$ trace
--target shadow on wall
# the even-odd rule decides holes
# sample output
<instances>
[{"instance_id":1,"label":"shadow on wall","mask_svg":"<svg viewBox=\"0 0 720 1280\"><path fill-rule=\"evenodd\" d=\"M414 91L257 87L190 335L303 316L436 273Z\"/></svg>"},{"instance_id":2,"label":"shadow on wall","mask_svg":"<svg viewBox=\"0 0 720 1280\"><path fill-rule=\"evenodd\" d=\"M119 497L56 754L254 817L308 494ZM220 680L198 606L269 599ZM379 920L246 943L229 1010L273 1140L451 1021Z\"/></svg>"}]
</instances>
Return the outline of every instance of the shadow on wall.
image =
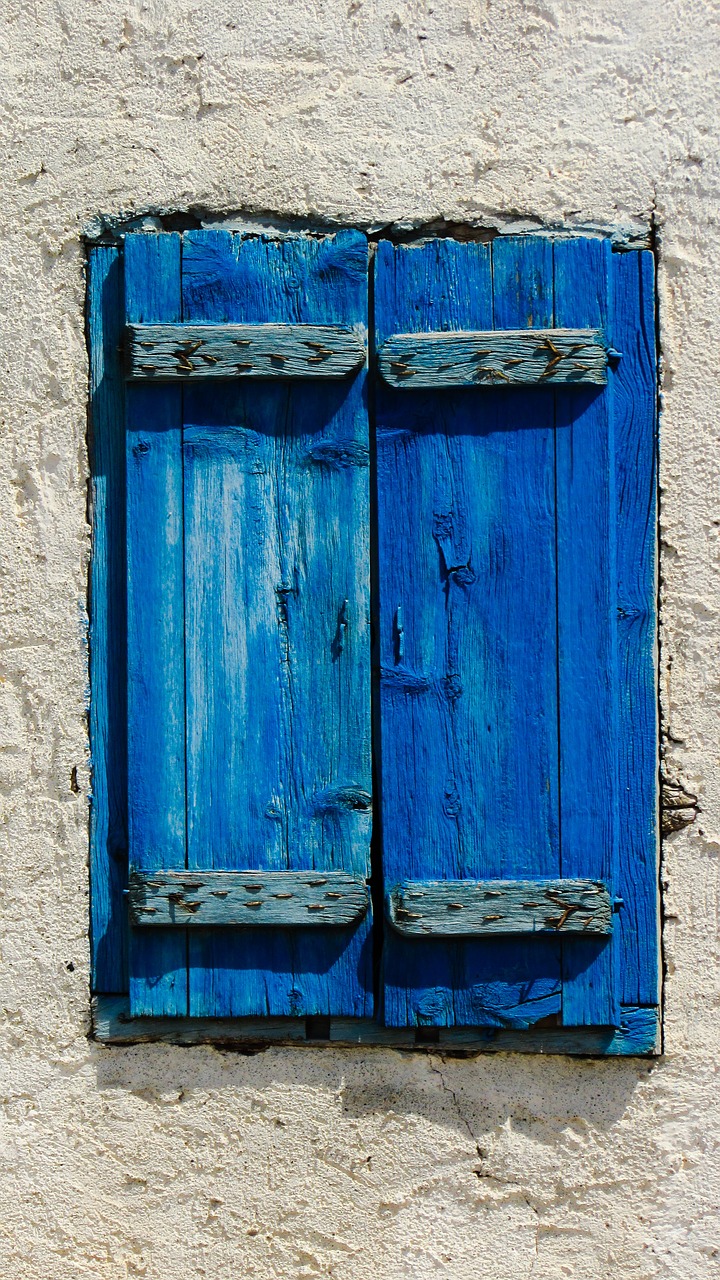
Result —
<instances>
[{"instance_id":1,"label":"shadow on wall","mask_svg":"<svg viewBox=\"0 0 720 1280\"><path fill-rule=\"evenodd\" d=\"M309 1109L317 1120L318 1099L329 1122L410 1117L454 1131L466 1141L512 1121L513 1128L532 1128L534 1141L553 1145L570 1125L581 1123L600 1134L608 1132L633 1111L636 1090L663 1063L639 1059L576 1059L535 1055L501 1054L464 1058L398 1051L272 1048L249 1056L205 1046L184 1048L160 1045L98 1048L97 1077L100 1092L122 1092L153 1108L165 1107L169 1100L192 1108L215 1103L221 1112L230 1106L235 1114L261 1106L268 1116L276 1112L302 1128Z\"/></svg>"}]
</instances>

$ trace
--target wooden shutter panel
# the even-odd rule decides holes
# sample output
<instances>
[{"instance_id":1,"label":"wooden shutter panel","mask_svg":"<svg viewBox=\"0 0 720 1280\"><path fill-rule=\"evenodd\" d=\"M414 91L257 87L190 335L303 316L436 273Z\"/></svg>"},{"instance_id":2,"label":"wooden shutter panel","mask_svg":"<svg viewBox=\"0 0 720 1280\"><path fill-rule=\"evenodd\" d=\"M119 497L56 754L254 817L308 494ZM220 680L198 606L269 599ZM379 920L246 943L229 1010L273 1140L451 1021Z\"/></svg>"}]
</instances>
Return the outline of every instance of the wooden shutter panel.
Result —
<instances>
[{"instance_id":1,"label":"wooden shutter panel","mask_svg":"<svg viewBox=\"0 0 720 1280\"><path fill-rule=\"evenodd\" d=\"M385 1021L390 1024L527 1026L551 1016L568 1025L617 1025L620 999L633 1003L657 952L653 761L652 554L642 532L647 511L653 512L654 368L647 347L651 258L622 272L606 241L587 239L556 241L539 238L498 238L489 246L441 241L408 247L379 246L376 274L376 343L384 379L377 392L380 689L383 862L388 918L383 957ZM618 636L618 571L626 594L632 574L630 544L642 552L634 631ZM583 368L557 375L588 340L605 346L605 368L597 379ZM575 330L562 344L546 333L512 353L490 330ZM612 284L622 293L623 382L614 387ZM641 795L623 805L627 821L641 822L640 831L621 830L620 787L631 790L629 759L642 762ZM459 342L411 335L463 331ZM526 353L522 380L536 384L526 390L511 385ZM615 895L623 898L622 930L617 923ZM437 390L427 386L430 366L438 375ZM616 456L616 423L624 435ZM651 976L644 997L653 1004Z\"/></svg>"},{"instance_id":2,"label":"wooden shutter panel","mask_svg":"<svg viewBox=\"0 0 720 1280\"><path fill-rule=\"evenodd\" d=\"M131 333L138 357L132 368L131 401L157 416L167 396L173 404L173 434L163 433L162 448L172 459L172 504L144 511L137 539L152 567L144 580L156 582L165 545L173 539L172 568L156 600L130 590L130 640L151 617L153 647L136 644L130 665L140 689L162 684L166 735L182 764L182 822L168 834L169 817L152 809L147 783L133 780L152 764L130 713L131 868L131 905L137 923L133 929L132 1012L188 1013L197 1016L372 1014L371 917L368 892L371 809L369 629L368 427L364 351L367 316L367 242L359 233L274 240L207 231L183 236L177 314L128 313L129 322L181 322L188 329ZM162 658L181 661L183 686L165 679ZM212 345L200 346L191 326L213 327ZM128 512L143 491L128 469ZM214 362L234 359L237 367L218 382ZM149 437L148 421L134 412L129 423ZM175 550L174 504L179 491L180 536ZM164 828L149 851L146 846L158 823ZM325 362L345 361L329 374Z\"/></svg>"}]
</instances>

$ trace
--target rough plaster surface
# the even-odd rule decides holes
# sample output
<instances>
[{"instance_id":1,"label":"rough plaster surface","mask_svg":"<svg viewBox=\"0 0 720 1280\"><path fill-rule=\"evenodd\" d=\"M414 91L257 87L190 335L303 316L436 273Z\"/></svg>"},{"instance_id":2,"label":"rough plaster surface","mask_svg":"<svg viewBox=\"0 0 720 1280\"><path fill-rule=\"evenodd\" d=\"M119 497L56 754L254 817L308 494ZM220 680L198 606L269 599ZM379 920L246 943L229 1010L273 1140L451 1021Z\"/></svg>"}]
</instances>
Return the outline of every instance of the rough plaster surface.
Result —
<instances>
[{"instance_id":1,"label":"rough plaster surface","mask_svg":"<svg viewBox=\"0 0 720 1280\"><path fill-rule=\"evenodd\" d=\"M485 1280L720 1276L719 888L720 848L718 400L720 355L718 79L720 8L711 0L300 0L4 0L0 14L0 315L0 952L1 1023L0 1275L37 1280L334 1276L341 1280L439 1276ZM103 1048L88 1041L86 669L82 630L87 568L83 231L105 215L193 207L208 211L255 210L377 224L441 218L487 224L658 227L664 356L662 443L662 694L669 772L701 797L698 822L665 842L666 1057L656 1063L501 1057L462 1061L380 1051L274 1050L249 1058L202 1048Z\"/></svg>"}]
</instances>

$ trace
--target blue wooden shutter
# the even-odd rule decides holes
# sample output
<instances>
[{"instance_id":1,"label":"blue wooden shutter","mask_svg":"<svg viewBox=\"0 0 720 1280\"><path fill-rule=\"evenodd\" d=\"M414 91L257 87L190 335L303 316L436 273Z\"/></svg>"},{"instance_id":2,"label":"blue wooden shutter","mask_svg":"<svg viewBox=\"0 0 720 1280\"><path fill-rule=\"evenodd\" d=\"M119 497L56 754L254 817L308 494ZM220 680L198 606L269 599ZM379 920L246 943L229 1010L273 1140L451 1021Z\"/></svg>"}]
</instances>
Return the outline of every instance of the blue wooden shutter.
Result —
<instances>
[{"instance_id":1,"label":"blue wooden shutter","mask_svg":"<svg viewBox=\"0 0 720 1280\"><path fill-rule=\"evenodd\" d=\"M258 338L233 330L222 349L234 346L238 370L254 376L213 382L215 355L197 356L197 335L166 330L170 363L153 386L154 365L142 363L142 349L154 352L165 331L139 330L135 374L147 379L128 388L128 601L130 865L150 916L131 930L130 983L132 1013L211 1016L339 1014L368 1017L372 1011L371 913L367 900L371 808L369 629L368 423L364 364L345 378L284 377L286 357L267 330ZM127 319L131 325L339 325L349 342L361 342L367 322L367 243L359 233L274 240L207 231L178 236L131 236L125 240ZM325 926L347 890L359 885L363 903L351 925ZM260 923L270 914L297 910L299 891L311 893L306 926ZM308 374L329 360L327 347L303 330ZM258 873L223 880L219 872ZM170 911L177 923L157 926Z\"/></svg>"},{"instance_id":2,"label":"blue wooden shutter","mask_svg":"<svg viewBox=\"0 0 720 1280\"><path fill-rule=\"evenodd\" d=\"M650 254L611 255L609 242L592 239L556 241L540 238L497 238L491 246L442 240L408 247L379 246L376 271L376 341L384 380L377 393L380 721L383 863L388 918L383 952L384 1018L389 1025L478 1025L524 1027L548 1018L569 1025L618 1025L622 1007L657 1001L657 914L653 662L654 362L652 347L652 260ZM569 339L540 335L532 358L543 365L530 388L513 387L526 346L488 372L494 341L475 342L475 376L463 342L412 340L401 335L524 329L573 330ZM586 385L571 358L589 340L622 349L619 373L609 369L606 386ZM602 932L577 907L582 882L603 896ZM528 924L512 934L502 911L507 900ZM559 904L543 914L536 903ZM466 361L460 377L452 359ZM555 375L571 381L553 389Z\"/></svg>"},{"instance_id":3,"label":"blue wooden shutter","mask_svg":"<svg viewBox=\"0 0 720 1280\"><path fill-rule=\"evenodd\" d=\"M385 1021L392 1026L653 1025L658 998L655 628L655 382L653 257L647 252L615 253L600 239L522 237L469 246L447 241L378 250L376 276L379 704L377 773L382 785L382 856L387 904L381 982ZM93 761L92 906L95 991L129 991L135 1015L371 1015L369 872L368 424L362 344L366 321L367 245L358 233L281 242L205 232L186 236L135 234L91 253L89 289L94 438L91 672ZM347 910L353 925L299 928L297 913ZM132 924L125 955L126 807L130 847L131 919L156 920L156 928ZM588 933L568 932L565 904L584 895ZM127 516L127 770L125 766L125 534ZM243 912L273 914L274 926L237 927ZM295 918L290 926L279 876L293 889Z\"/></svg>"}]
</instances>

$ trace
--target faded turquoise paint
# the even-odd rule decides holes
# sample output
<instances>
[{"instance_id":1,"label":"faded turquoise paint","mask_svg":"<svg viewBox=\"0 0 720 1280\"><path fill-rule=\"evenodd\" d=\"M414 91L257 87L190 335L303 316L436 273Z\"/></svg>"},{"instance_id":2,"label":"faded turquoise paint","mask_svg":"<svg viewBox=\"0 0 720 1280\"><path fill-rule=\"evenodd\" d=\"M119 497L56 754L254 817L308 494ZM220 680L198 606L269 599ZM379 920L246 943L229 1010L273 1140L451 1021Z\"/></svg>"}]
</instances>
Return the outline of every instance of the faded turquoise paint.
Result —
<instances>
[{"instance_id":1,"label":"faded turquoise paint","mask_svg":"<svg viewBox=\"0 0 720 1280\"><path fill-rule=\"evenodd\" d=\"M599 882L584 880L453 880L405 880L386 891L386 915L393 928L403 934L420 939L440 936L461 938L526 934L575 935L580 938L611 934L613 926L613 904L606 886Z\"/></svg>"},{"instance_id":2,"label":"faded turquoise paint","mask_svg":"<svg viewBox=\"0 0 720 1280\"><path fill-rule=\"evenodd\" d=\"M587 329L513 329L509 326L500 331L412 333L392 335L383 342L378 351L378 371L389 385L410 389L467 386L501 386L606 384L608 353L603 331ZM491 251L503 257L512 241L506 238ZM543 241L537 240L525 251L532 254Z\"/></svg>"},{"instance_id":3,"label":"faded turquoise paint","mask_svg":"<svg viewBox=\"0 0 720 1280\"><path fill-rule=\"evenodd\" d=\"M269 380L306 378L319 379L341 379L361 368L367 361L366 331L364 326L285 324L209 324L129 325L126 331L126 373L129 378L149 381L245 378Z\"/></svg>"},{"instance_id":4,"label":"faded turquoise paint","mask_svg":"<svg viewBox=\"0 0 720 1280\"><path fill-rule=\"evenodd\" d=\"M129 907L132 924L152 928L172 926L194 930L203 926L253 928L301 928L325 929L354 924L365 915L370 902L365 878L340 871L228 871L214 870L199 872L135 871L130 874Z\"/></svg>"}]
</instances>

